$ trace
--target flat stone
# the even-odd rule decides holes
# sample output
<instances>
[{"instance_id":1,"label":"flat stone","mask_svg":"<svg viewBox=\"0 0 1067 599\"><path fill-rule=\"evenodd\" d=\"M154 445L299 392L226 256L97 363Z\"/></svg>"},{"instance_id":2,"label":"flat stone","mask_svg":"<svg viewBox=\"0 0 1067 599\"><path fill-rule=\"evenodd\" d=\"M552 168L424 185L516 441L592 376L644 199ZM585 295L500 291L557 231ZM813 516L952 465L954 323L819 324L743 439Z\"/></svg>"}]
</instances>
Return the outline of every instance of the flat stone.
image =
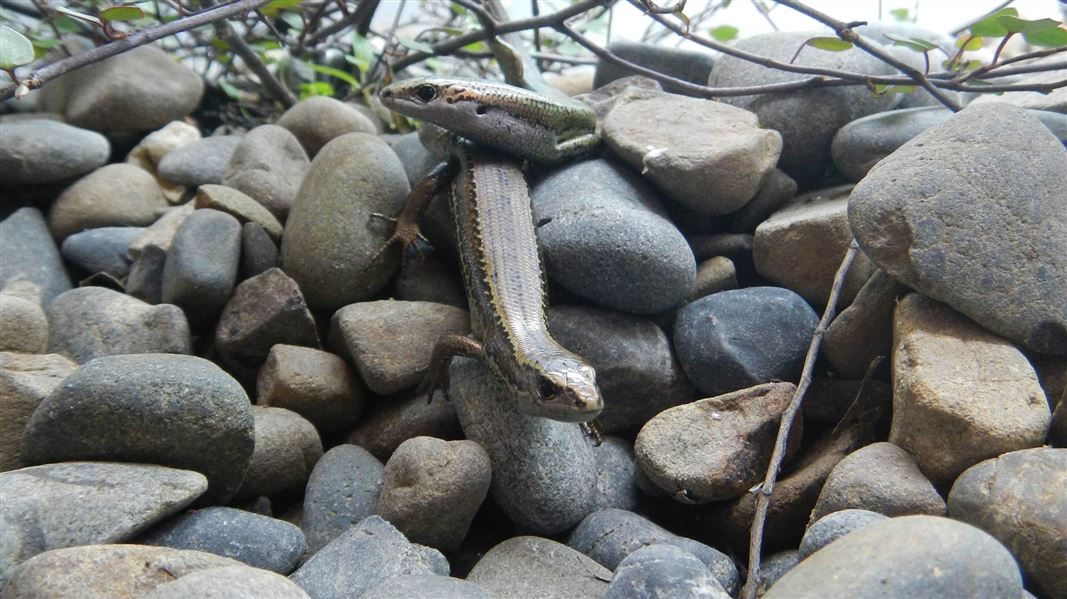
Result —
<instances>
[{"instance_id":1,"label":"flat stone","mask_svg":"<svg viewBox=\"0 0 1067 599\"><path fill-rule=\"evenodd\" d=\"M22 458L22 438L26 425L39 404L68 376L76 370L77 364L65 357L57 354L22 354L0 351L0 472L21 468L27 465Z\"/></svg>"},{"instance_id":2,"label":"flat stone","mask_svg":"<svg viewBox=\"0 0 1067 599\"><path fill-rule=\"evenodd\" d=\"M196 571L170 582L155 587L150 593L143 595L143 599L188 599L192 597L224 597L228 599L310 599L308 595L294 583L281 575L255 568L242 566L225 566Z\"/></svg>"},{"instance_id":3,"label":"flat stone","mask_svg":"<svg viewBox=\"0 0 1067 599\"><path fill-rule=\"evenodd\" d=\"M704 261L698 264L695 282L687 301L691 302L711 294L738 288L737 276L735 266L729 258L718 256Z\"/></svg>"},{"instance_id":4,"label":"flat stone","mask_svg":"<svg viewBox=\"0 0 1067 599\"><path fill-rule=\"evenodd\" d=\"M755 276L755 270L753 258L753 249L754 241L752 235L743 233L711 233L691 235L688 240L698 261L702 261L715 257L725 257L731 260L734 264L739 282L743 282L751 279Z\"/></svg>"},{"instance_id":5,"label":"flat stone","mask_svg":"<svg viewBox=\"0 0 1067 599\"><path fill-rule=\"evenodd\" d=\"M945 518L919 515L893 518L857 531L811 555L783 576L764 596L768 599L792 599L802 597L836 597L902 599L923 596L930 597L955 596L988 599L1022 596L1022 583L1020 573L1010 553L994 538L974 527Z\"/></svg>"},{"instance_id":6,"label":"flat stone","mask_svg":"<svg viewBox=\"0 0 1067 599\"><path fill-rule=\"evenodd\" d=\"M17 280L0 289L0 314L4 315L0 321L0 351L10 351L26 353L42 353L46 350L49 333L49 323L45 312L41 305L40 288L35 284L26 280Z\"/></svg>"},{"instance_id":7,"label":"flat stone","mask_svg":"<svg viewBox=\"0 0 1067 599\"><path fill-rule=\"evenodd\" d=\"M327 451L316 464L309 477L304 498L301 526L307 538L309 555L313 554L362 520L374 514L382 483L383 464L364 449L355 445L341 444Z\"/></svg>"},{"instance_id":8,"label":"flat stone","mask_svg":"<svg viewBox=\"0 0 1067 599\"><path fill-rule=\"evenodd\" d=\"M795 389L792 383L769 383L718 396L700 400L665 410L648 421L638 434L635 444L635 452L639 468L649 479L675 499L684 503L700 503L732 499L742 495L764 477L777 434L782 415L792 399ZM791 439L794 444L799 442L800 427L794 426Z\"/></svg>"},{"instance_id":9,"label":"flat stone","mask_svg":"<svg viewBox=\"0 0 1067 599\"><path fill-rule=\"evenodd\" d=\"M948 483L971 465L1009 451L1039 446L1043 443L1051 418L1050 410L1033 368L1022 353L1008 342L982 329L947 306L917 294L910 294L898 302L894 317L893 378L893 421L888 440L911 454L920 468L935 484Z\"/></svg>"},{"instance_id":10,"label":"flat stone","mask_svg":"<svg viewBox=\"0 0 1067 599\"><path fill-rule=\"evenodd\" d=\"M222 183L246 194L268 209L279 220L284 222L310 164L307 154L300 142L288 129L275 125L267 124L256 127L243 136L226 166Z\"/></svg>"},{"instance_id":11,"label":"flat stone","mask_svg":"<svg viewBox=\"0 0 1067 599\"><path fill-rule=\"evenodd\" d=\"M1059 140L1025 110L1007 105L985 105L971 107L912 139L878 165L854 189L849 202L850 225L862 249L883 270L923 294L946 303L984 327L1041 353L1067 354L1067 270L1067 190L1061 183L1067 179L1067 151ZM990 173L975 180L969 173Z\"/></svg>"},{"instance_id":12,"label":"flat stone","mask_svg":"<svg viewBox=\"0 0 1067 599\"><path fill-rule=\"evenodd\" d=\"M890 517L915 514L940 516L945 514L945 502L909 454L898 446L885 442L879 442L867 446L854 452L839 462L830 473L823 487L811 517L813 521L837 511L856 508L876 512Z\"/></svg>"},{"instance_id":13,"label":"flat stone","mask_svg":"<svg viewBox=\"0 0 1067 599\"><path fill-rule=\"evenodd\" d=\"M1034 591L1050 597L1063 597L1067 592L1067 565L1061 557L1067 553L1067 498L1062 491L1067 485L1067 449L1036 448L1006 453L971 467L955 481L948 498L949 512L953 518L981 528L1002 542L1018 561L1028 582Z\"/></svg>"},{"instance_id":14,"label":"flat stone","mask_svg":"<svg viewBox=\"0 0 1067 599\"><path fill-rule=\"evenodd\" d=\"M603 597L612 575L610 571L586 556L564 545L545 538L530 536L519 536L507 540L493 547L481 558L468 575L467 580L483 586L495 597L537 597L545 599L598 599Z\"/></svg>"},{"instance_id":15,"label":"flat stone","mask_svg":"<svg viewBox=\"0 0 1067 599\"><path fill-rule=\"evenodd\" d=\"M801 542L799 549L801 559L808 557L823 547L853 531L889 519L885 515L867 510L859 509L845 509L828 514L818 519L809 526Z\"/></svg>"},{"instance_id":16,"label":"flat stone","mask_svg":"<svg viewBox=\"0 0 1067 599\"><path fill-rule=\"evenodd\" d=\"M257 375L256 396L258 405L285 408L297 413L312 423L322 436L334 435L348 430L355 424L363 410L365 401L365 393L348 364L337 355L312 348L279 343L272 346L265 362Z\"/></svg>"},{"instance_id":17,"label":"flat stone","mask_svg":"<svg viewBox=\"0 0 1067 599\"><path fill-rule=\"evenodd\" d=\"M248 279L280 265L278 247L263 227L257 223L247 222L242 225L242 245L239 272L239 279Z\"/></svg>"},{"instance_id":18,"label":"flat stone","mask_svg":"<svg viewBox=\"0 0 1067 599\"><path fill-rule=\"evenodd\" d=\"M260 204L256 200L240 191L223 185L205 184L200 186L194 199L194 206L198 209L208 208L227 213L236 218L243 224L248 223L255 223L261 226L269 235L274 242L280 241L282 233L282 225L267 208Z\"/></svg>"},{"instance_id":19,"label":"flat stone","mask_svg":"<svg viewBox=\"0 0 1067 599\"><path fill-rule=\"evenodd\" d=\"M355 132L370 134L377 134L377 130L372 121L352 106L328 96L313 96L299 102L284 113L275 124L290 131L299 140L309 157L314 158L327 143L342 135Z\"/></svg>"},{"instance_id":20,"label":"flat stone","mask_svg":"<svg viewBox=\"0 0 1067 599\"><path fill-rule=\"evenodd\" d=\"M61 254L68 261L87 273L105 272L119 278L128 275L131 261L127 252L128 246L146 231L144 227L102 227L73 234L64 240L61 247Z\"/></svg>"},{"instance_id":21,"label":"flat stone","mask_svg":"<svg viewBox=\"0 0 1067 599\"><path fill-rule=\"evenodd\" d=\"M359 599L394 599L401 597L408 599L490 599L494 597L482 586L466 580L436 575L405 575L387 578L361 595Z\"/></svg>"},{"instance_id":22,"label":"flat stone","mask_svg":"<svg viewBox=\"0 0 1067 599\"><path fill-rule=\"evenodd\" d=\"M124 354L171 353L191 353L191 338L188 324L182 311L173 305L165 304L155 306L112 290L99 287L81 287L66 292L55 299L47 311L50 324L48 352L64 354L80 364L101 356Z\"/></svg>"},{"instance_id":23,"label":"flat stone","mask_svg":"<svg viewBox=\"0 0 1067 599\"><path fill-rule=\"evenodd\" d=\"M668 599L676 597L707 597L711 599L729 599L729 595L702 562L684 550L668 545L658 544L639 549L625 558L618 566L604 596L605 599Z\"/></svg>"},{"instance_id":24,"label":"flat stone","mask_svg":"<svg viewBox=\"0 0 1067 599\"><path fill-rule=\"evenodd\" d=\"M217 320L233 291L236 281L241 245L241 228L238 220L226 213L208 209L195 211L184 220L178 229L168 253L163 276L162 298L164 302L174 304L182 308L195 330L206 330Z\"/></svg>"},{"instance_id":25,"label":"flat stone","mask_svg":"<svg viewBox=\"0 0 1067 599\"><path fill-rule=\"evenodd\" d=\"M349 442L365 448L381 460L386 460L404 440L419 436L427 436L454 441L463 437L453 404L438 394L431 399L425 394L410 397L396 398L388 402L380 402L370 406L367 414L363 416L352 431Z\"/></svg>"},{"instance_id":26,"label":"flat stone","mask_svg":"<svg viewBox=\"0 0 1067 599\"><path fill-rule=\"evenodd\" d=\"M797 193L797 183L777 167L768 172L755 196L735 213L732 219L731 228L735 233L753 233L758 225L775 212L784 206Z\"/></svg>"},{"instance_id":27,"label":"flat stone","mask_svg":"<svg viewBox=\"0 0 1067 599\"><path fill-rule=\"evenodd\" d=\"M846 379L862 379L870 365L877 356L891 356L892 338L892 315L898 299L909 292L909 288L877 268L849 305L832 320L824 336L822 351L840 377Z\"/></svg>"},{"instance_id":28,"label":"flat stone","mask_svg":"<svg viewBox=\"0 0 1067 599\"><path fill-rule=\"evenodd\" d=\"M606 46L614 55L627 61L694 84L704 85L707 81L714 62L714 57L706 51L695 51L648 43L640 43L629 41L614 41ZM599 58L597 64L592 86L599 88L609 83L632 75L631 71ZM685 93L668 85L665 90L674 93Z\"/></svg>"},{"instance_id":29,"label":"flat stone","mask_svg":"<svg viewBox=\"0 0 1067 599\"><path fill-rule=\"evenodd\" d=\"M313 425L296 413L282 408L252 406L251 411L254 421L255 446L242 484L237 496L244 499L253 499L260 496L271 497L299 492L304 489L314 465L323 455L322 443Z\"/></svg>"},{"instance_id":30,"label":"flat stone","mask_svg":"<svg viewBox=\"0 0 1067 599\"><path fill-rule=\"evenodd\" d=\"M63 264L62 259L42 214L37 208L25 207L17 209L0 222L0 236L3 240L3 250L0 254L0 288L5 287L17 278L35 283L40 289L42 303L46 308L56 296L71 288L71 282Z\"/></svg>"},{"instance_id":31,"label":"flat stone","mask_svg":"<svg viewBox=\"0 0 1067 599\"><path fill-rule=\"evenodd\" d=\"M52 235L59 241L74 233L87 229L114 226L146 226L152 224L168 206L161 189L152 175L132 164L108 164L95 170L81 178L64 190L50 207L48 219Z\"/></svg>"},{"instance_id":32,"label":"flat stone","mask_svg":"<svg viewBox=\"0 0 1067 599\"><path fill-rule=\"evenodd\" d=\"M98 133L49 119L34 119L0 123L0 137L5 141L0 148L0 171L4 171L5 185L24 185L58 183L85 174L107 163L111 148L107 138Z\"/></svg>"},{"instance_id":33,"label":"flat stone","mask_svg":"<svg viewBox=\"0 0 1067 599\"><path fill-rule=\"evenodd\" d=\"M195 206L191 201L179 206L167 209L159 218L144 230L143 234L130 244L128 250L131 258L137 259L147 247L152 246L165 251L169 249L177 231L186 218L194 212Z\"/></svg>"},{"instance_id":34,"label":"flat stone","mask_svg":"<svg viewBox=\"0 0 1067 599\"><path fill-rule=\"evenodd\" d=\"M139 539L142 544L201 551L230 558L255 567L286 575L295 568L306 547L304 535L299 527L284 521L245 511L227 507L209 507L203 509L191 511L171 519L153 528Z\"/></svg>"},{"instance_id":35,"label":"flat stone","mask_svg":"<svg viewBox=\"0 0 1067 599\"><path fill-rule=\"evenodd\" d=\"M202 472L211 484L205 499L221 502L229 500L238 489L253 452L253 422L247 395L237 382L211 362L197 357L165 354L104 356L82 365L42 402L27 425L23 440L23 456L30 463L82 460L107 460L152 463Z\"/></svg>"},{"instance_id":36,"label":"flat stone","mask_svg":"<svg viewBox=\"0 0 1067 599\"><path fill-rule=\"evenodd\" d=\"M172 182L194 187L206 184L218 184L222 183L226 167L241 140L241 136L229 135L215 135L184 144L167 153L158 163L158 173L165 179Z\"/></svg>"},{"instance_id":37,"label":"flat stone","mask_svg":"<svg viewBox=\"0 0 1067 599\"><path fill-rule=\"evenodd\" d=\"M15 565L43 552L60 548L99 543L114 543L129 539L152 524L177 512L201 495L207 488L207 479L199 473L157 466L100 462L70 462L32 467L0 473L0 484L4 490L4 500L0 505L0 577L7 577Z\"/></svg>"},{"instance_id":38,"label":"flat stone","mask_svg":"<svg viewBox=\"0 0 1067 599\"><path fill-rule=\"evenodd\" d=\"M449 334L466 334L471 330L467 311L452 306L427 302L409 302L390 300L353 303L337 311L332 318L329 336L332 347L351 357L360 377L374 393L389 394L419 385L428 369L433 348L439 338Z\"/></svg>"}]
</instances>

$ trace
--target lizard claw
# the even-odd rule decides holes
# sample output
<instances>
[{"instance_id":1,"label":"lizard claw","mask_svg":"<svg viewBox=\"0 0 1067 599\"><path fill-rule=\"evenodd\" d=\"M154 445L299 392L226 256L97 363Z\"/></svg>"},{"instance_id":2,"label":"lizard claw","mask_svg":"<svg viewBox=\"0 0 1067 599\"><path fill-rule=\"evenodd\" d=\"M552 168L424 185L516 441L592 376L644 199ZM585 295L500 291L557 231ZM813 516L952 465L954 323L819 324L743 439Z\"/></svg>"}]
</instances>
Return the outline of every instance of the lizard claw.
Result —
<instances>
[{"instance_id":1,"label":"lizard claw","mask_svg":"<svg viewBox=\"0 0 1067 599\"><path fill-rule=\"evenodd\" d=\"M443 375L436 375L429 372L423 378L416 390L416 396L424 394L427 394L427 404L432 403L433 399L438 392L442 394L446 402L451 400L448 393L448 375L446 369Z\"/></svg>"}]
</instances>

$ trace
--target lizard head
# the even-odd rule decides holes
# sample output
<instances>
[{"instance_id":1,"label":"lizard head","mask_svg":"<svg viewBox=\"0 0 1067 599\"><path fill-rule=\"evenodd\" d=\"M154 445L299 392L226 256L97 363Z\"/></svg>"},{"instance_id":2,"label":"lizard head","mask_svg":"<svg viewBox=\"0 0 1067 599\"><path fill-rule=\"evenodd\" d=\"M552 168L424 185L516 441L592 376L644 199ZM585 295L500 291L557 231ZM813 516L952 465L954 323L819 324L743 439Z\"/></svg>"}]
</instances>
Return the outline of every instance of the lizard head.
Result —
<instances>
[{"instance_id":1,"label":"lizard head","mask_svg":"<svg viewBox=\"0 0 1067 599\"><path fill-rule=\"evenodd\" d=\"M584 422L594 419L603 409L603 400L596 382L595 370L577 357L559 356L546 361L535 372L536 381L534 403L526 412L565 422Z\"/></svg>"},{"instance_id":2,"label":"lizard head","mask_svg":"<svg viewBox=\"0 0 1067 599\"><path fill-rule=\"evenodd\" d=\"M382 103L390 109L410 117L422 119L443 126L454 124L458 117L481 116L485 110L483 103L485 96L477 92L478 82L454 78L424 77L396 82L382 89L379 94Z\"/></svg>"}]
</instances>

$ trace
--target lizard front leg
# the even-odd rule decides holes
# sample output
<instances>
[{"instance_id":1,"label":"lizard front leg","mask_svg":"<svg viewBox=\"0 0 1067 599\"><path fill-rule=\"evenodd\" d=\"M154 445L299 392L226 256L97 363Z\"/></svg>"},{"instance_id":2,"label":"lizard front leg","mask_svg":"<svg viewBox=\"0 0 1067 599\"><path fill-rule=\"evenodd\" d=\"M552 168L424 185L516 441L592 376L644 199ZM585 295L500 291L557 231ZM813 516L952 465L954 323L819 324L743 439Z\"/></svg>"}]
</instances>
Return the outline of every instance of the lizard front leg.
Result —
<instances>
[{"instance_id":1,"label":"lizard front leg","mask_svg":"<svg viewBox=\"0 0 1067 599\"><path fill-rule=\"evenodd\" d=\"M441 336L434 347L427 372L416 392L417 396L429 392L428 402L432 400L434 394L439 388L444 392L446 400L448 399L449 370L452 358L458 355L480 359L483 355L483 345L472 337L453 334Z\"/></svg>"}]
</instances>

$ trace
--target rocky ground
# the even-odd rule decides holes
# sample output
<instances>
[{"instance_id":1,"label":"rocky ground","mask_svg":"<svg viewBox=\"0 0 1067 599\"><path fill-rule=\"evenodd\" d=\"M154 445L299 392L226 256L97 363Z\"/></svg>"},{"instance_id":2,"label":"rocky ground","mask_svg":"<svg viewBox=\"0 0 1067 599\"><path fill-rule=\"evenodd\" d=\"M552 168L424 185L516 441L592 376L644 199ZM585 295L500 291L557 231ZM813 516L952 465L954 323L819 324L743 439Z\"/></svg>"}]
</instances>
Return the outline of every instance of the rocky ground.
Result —
<instances>
[{"instance_id":1,"label":"rocky ground","mask_svg":"<svg viewBox=\"0 0 1067 599\"><path fill-rule=\"evenodd\" d=\"M446 205L438 200L423 224L435 247L426 260L370 259L391 231L371 213L396 214L411 186L437 159L412 135L385 134L373 111L324 97L303 100L271 124L207 136L193 125L204 84L156 48L144 47L57 79L0 121L3 221L0 225L0 578L4 597L611 597L729 597L742 582L754 496L840 261L853 235L861 246L824 344L767 523L765 597L1067 597L1067 135L1067 98L1059 92L982 98L955 116L923 96L875 96L858 86L714 102L664 93L657 85L597 71L599 89L583 97L602 115L606 150L597 158L530 174L539 239L551 287L550 328L559 341L594 365L606 403L598 447L574 425L521 415L478 361L453 362L449 398L414 395L437 337L470 328ZM619 43L617 53L700 83L731 85L779 81L788 76L737 60ZM810 53L801 62L881 74L887 68L863 53ZM802 36L776 33L739 42L752 51L788 60Z\"/></svg>"}]
</instances>

